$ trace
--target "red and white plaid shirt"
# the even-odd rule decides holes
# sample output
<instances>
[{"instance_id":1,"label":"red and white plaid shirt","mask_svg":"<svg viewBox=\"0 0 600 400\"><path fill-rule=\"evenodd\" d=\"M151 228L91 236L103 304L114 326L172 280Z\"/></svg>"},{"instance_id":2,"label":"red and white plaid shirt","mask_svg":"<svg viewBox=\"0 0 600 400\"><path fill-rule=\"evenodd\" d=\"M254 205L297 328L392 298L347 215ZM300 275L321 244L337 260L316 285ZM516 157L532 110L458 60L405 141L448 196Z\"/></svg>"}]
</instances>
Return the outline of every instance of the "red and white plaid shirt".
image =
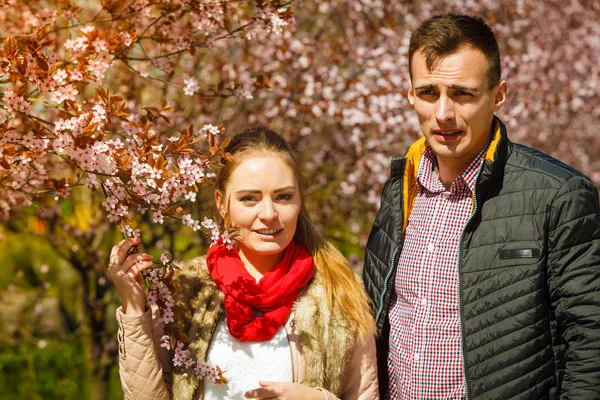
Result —
<instances>
[{"instance_id":1,"label":"red and white plaid shirt","mask_svg":"<svg viewBox=\"0 0 600 400\"><path fill-rule=\"evenodd\" d=\"M458 263L460 238L473 210L473 195L477 179L483 163L484 149L454 181L451 188L447 190L434 171L435 154L431 148L427 147L420 162L417 179L419 188L410 216L395 278L395 289L389 312L390 332L388 363L391 399L461 399L465 397L460 316Z\"/></svg>"}]
</instances>

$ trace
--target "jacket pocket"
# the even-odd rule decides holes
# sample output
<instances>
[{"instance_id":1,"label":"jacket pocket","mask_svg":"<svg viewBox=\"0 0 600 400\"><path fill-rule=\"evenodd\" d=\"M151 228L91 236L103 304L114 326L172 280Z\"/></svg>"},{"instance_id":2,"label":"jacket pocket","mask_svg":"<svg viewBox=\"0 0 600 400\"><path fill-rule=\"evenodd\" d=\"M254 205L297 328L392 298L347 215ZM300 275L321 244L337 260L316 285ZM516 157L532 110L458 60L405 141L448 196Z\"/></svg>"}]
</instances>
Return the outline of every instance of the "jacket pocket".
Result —
<instances>
[{"instance_id":1,"label":"jacket pocket","mask_svg":"<svg viewBox=\"0 0 600 400\"><path fill-rule=\"evenodd\" d=\"M499 258L501 260L509 260L518 259L522 260L531 259L539 259L541 253L539 249L535 248L520 248L518 249L503 249L498 252Z\"/></svg>"},{"instance_id":2,"label":"jacket pocket","mask_svg":"<svg viewBox=\"0 0 600 400\"><path fill-rule=\"evenodd\" d=\"M532 246L528 246L524 243L510 246L504 245L497 250L496 257L496 267L500 268L515 267L522 267L529 266L533 264L539 263L542 257L542 252L540 248Z\"/></svg>"},{"instance_id":3,"label":"jacket pocket","mask_svg":"<svg viewBox=\"0 0 600 400\"><path fill-rule=\"evenodd\" d=\"M537 242L529 241L524 243L504 243L498 244L485 248L479 248L475 250L471 250L465 258L465 266L464 273L469 273L498 270L516 267L535 267L535 265L541 266L544 264L545 252L540 247L536 247Z\"/></svg>"},{"instance_id":4,"label":"jacket pocket","mask_svg":"<svg viewBox=\"0 0 600 400\"><path fill-rule=\"evenodd\" d=\"M478 267L470 269L467 272L487 271L517 267L533 267L537 264L540 265L544 257L544 253L540 248L532 246L528 243L517 244L517 243L511 244L502 244L495 249L491 249L486 253L479 253L477 256L481 261L477 263Z\"/></svg>"}]
</instances>

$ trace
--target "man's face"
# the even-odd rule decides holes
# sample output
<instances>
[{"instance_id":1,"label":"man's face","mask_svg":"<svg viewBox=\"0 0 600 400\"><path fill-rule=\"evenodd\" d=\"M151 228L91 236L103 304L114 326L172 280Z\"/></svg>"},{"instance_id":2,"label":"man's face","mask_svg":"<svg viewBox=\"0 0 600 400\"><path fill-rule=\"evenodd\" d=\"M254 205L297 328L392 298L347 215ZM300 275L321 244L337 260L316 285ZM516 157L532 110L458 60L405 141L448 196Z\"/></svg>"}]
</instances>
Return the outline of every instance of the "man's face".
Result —
<instances>
[{"instance_id":1,"label":"man's face","mask_svg":"<svg viewBox=\"0 0 600 400\"><path fill-rule=\"evenodd\" d=\"M482 52L468 47L463 47L456 52L440 60L432 72L427 68L425 58L421 50L413 54L411 87L408 96L411 105L417 113L423 133L438 158L438 164L450 165L462 171L488 143L494 114L504 104L506 93L506 82L501 82L491 89L489 78L489 64Z\"/></svg>"}]
</instances>

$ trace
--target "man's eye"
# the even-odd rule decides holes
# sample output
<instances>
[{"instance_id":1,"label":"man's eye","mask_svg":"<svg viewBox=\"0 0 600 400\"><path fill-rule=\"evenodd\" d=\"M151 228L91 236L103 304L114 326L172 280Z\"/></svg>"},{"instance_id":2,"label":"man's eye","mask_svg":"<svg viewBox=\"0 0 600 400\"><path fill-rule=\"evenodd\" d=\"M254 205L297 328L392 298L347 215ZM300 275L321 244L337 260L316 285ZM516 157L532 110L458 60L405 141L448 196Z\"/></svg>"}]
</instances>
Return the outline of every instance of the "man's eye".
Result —
<instances>
[{"instance_id":1,"label":"man's eye","mask_svg":"<svg viewBox=\"0 0 600 400\"><path fill-rule=\"evenodd\" d=\"M472 96L472 94L468 92L461 91L457 91L456 94L456 96Z\"/></svg>"},{"instance_id":2,"label":"man's eye","mask_svg":"<svg viewBox=\"0 0 600 400\"><path fill-rule=\"evenodd\" d=\"M423 90L419 92L419 95L424 96L434 95L436 93L432 90Z\"/></svg>"}]
</instances>

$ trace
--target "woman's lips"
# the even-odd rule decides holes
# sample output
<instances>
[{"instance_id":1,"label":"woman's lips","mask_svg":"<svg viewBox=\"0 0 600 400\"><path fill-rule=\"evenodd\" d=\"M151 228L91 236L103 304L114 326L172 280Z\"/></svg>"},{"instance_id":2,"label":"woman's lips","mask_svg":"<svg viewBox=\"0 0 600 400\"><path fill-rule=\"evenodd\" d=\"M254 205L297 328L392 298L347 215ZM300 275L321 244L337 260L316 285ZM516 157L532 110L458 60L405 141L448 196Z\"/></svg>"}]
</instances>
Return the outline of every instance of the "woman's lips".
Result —
<instances>
[{"instance_id":1,"label":"woman's lips","mask_svg":"<svg viewBox=\"0 0 600 400\"><path fill-rule=\"evenodd\" d=\"M264 238L274 238L278 236L283 230L281 229L262 229L258 230L254 230L255 233Z\"/></svg>"}]
</instances>

